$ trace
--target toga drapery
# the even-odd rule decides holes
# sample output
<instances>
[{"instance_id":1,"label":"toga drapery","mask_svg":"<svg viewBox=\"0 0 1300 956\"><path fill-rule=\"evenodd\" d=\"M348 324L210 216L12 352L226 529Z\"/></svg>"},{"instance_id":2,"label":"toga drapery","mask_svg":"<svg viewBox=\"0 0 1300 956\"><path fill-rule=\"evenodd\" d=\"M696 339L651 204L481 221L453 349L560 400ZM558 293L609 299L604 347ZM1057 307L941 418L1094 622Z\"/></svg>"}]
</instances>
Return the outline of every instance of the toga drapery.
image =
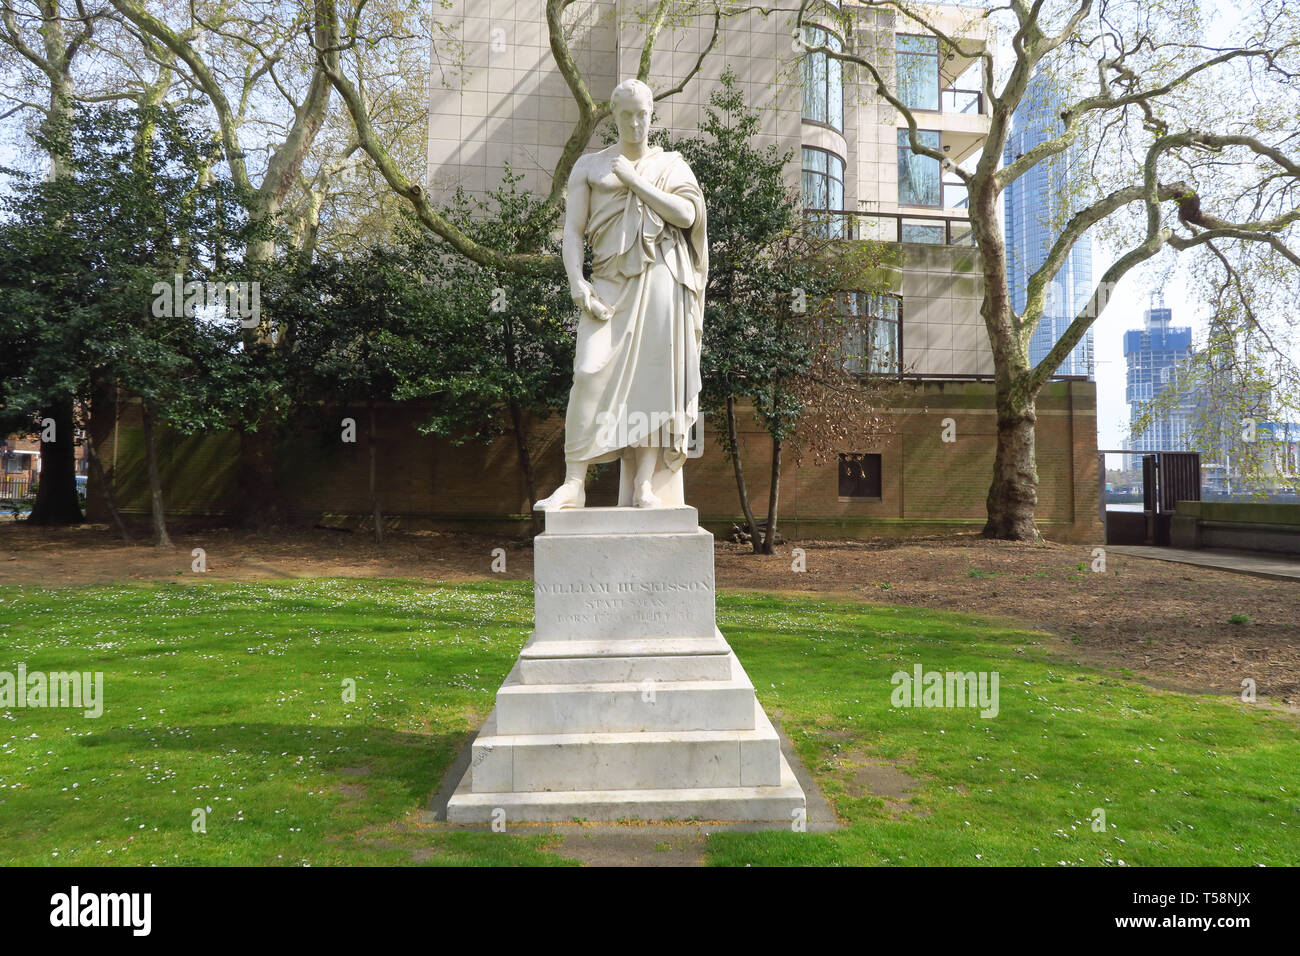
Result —
<instances>
[{"instance_id":1,"label":"toga drapery","mask_svg":"<svg viewBox=\"0 0 1300 956\"><path fill-rule=\"evenodd\" d=\"M696 216L689 230L670 225L614 176L612 184L592 181L586 237L593 251L592 284L598 297L614 310L608 321L596 320L582 310L577 331L574 379L566 414L565 459L570 461L597 462L614 460L629 444L661 445L665 466L677 471L685 460L688 434L698 415L703 312L708 263L704 198L696 178L680 154L655 147L633 164L639 174L660 190L691 201Z\"/></svg>"}]
</instances>

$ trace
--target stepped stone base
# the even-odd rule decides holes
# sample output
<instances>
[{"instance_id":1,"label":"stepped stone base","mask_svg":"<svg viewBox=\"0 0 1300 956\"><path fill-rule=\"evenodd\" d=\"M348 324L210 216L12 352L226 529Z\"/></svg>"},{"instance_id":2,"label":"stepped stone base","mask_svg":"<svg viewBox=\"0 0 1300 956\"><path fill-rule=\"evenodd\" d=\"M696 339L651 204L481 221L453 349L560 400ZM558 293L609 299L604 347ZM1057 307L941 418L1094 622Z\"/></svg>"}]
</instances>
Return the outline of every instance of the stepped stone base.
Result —
<instances>
[{"instance_id":1,"label":"stepped stone base","mask_svg":"<svg viewBox=\"0 0 1300 956\"><path fill-rule=\"evenodd\" d=\"M779 737L756 701L751 701L755 725L752 729L512 735L499 733L495 712L484 725L472 747L472 790L476 792L507 792L743 786L776 786L781 782L778 767Z\"/></svg>"},{"instance_id":2,"label":"stepped stone base","mask_svg":"<svg viewBox=\"0 0 1300 956\"><path fill-rule=\"evenodd\" d=\"M448 804L447 819L451 823L534 822L645 820L792 821L805 807L804 794L780 751L778 736L756 698L752 684L714 622L713 537L699 527L695 508L631 509L627 508L580 509L546 514L547 529L535 542L536 631L497 694L497 706L473 743L471 764Z\"/></svg>"}]
</instances>

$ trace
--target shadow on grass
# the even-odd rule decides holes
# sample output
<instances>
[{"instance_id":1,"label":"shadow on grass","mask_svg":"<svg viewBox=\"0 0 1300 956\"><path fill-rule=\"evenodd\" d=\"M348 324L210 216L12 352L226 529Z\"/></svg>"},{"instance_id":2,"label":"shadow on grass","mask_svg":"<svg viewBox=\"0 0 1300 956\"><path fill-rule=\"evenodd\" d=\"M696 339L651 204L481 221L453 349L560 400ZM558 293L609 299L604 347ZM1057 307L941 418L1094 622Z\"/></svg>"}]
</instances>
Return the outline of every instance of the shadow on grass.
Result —
<instances>
[{"instance_id":1,"label":"shadow on grass","mask_svg":"<svg viewBox=\"0 0 1300 956\"><path fill-rule=\"evenodd\" d=\"M91 750L105 748L132 754L148 753L157 750L198 753L215 757L229 755L280 757L283 753L292 756L309 751L315 755L310 767L321 772L356 779L367 787L379 787L390 797L397 796L423 807L466 741L467 734L425 734L400 732L382 728L294 724L250 723L178 728L116 729L77 739L78 746Z\"/></svg>"}]
</instances>

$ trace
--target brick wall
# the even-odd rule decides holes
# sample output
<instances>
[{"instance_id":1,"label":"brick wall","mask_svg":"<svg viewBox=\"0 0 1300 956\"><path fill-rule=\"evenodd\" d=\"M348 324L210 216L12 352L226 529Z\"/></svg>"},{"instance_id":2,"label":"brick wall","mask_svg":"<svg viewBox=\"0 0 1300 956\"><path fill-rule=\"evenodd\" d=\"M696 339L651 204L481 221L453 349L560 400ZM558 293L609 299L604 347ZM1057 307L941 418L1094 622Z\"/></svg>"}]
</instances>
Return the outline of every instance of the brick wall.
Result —
<instances>
[{"instance_id":1,"label":"brick wall","mask_svg":"<svg viewBox=\"0 0 1300 956\"><path fill-rule=\"evenodd\" d=\"M916 383L890 413L894 433L876 443L841 450L881 454L882 484L880 500L839 498L837 462L786 464L781 481L779 526L789 538L895 535L982 528L995 447L996 423L991 382L929 381ZM389 404L378 415L378 482L382 510L396 527L473 529L525 534L529 500L517 465L513 435L506 433L490 443L456 444L418 434L421 409L413 404ZM1039 528L1050 538L1088 542L1099 540L1094 382L1050 382L1038 401ZM325 411L306 417L280 441L281 486L290 516L304 522L360 523L369 512L367 418L362 409ZM239 510L234 491L238 437L225 433L186 437L163 430L161 464L169 515L230 518ZM96 409L93 427L125 512L146 515L148 506L137 404L108 402ZM705 457L686 464L686 496L710 531L726 532L741 516L733 468L717 449L714 429L723 423L708 421L705 427ZM743 464L756 517L763 521L767 509L771 442L751 415L742 408L739 430ZM530 423L539 495L548 494L563 476L561 415ZM589 505L616 504L617 467L605 465L589 482ZM356 443L341 442L341 418L351 415L359 423ZM91 520L106 520L100 496L91 488ZM942 442L943 419L954 419L954 442Z\"/></svg>"}]
</instances>

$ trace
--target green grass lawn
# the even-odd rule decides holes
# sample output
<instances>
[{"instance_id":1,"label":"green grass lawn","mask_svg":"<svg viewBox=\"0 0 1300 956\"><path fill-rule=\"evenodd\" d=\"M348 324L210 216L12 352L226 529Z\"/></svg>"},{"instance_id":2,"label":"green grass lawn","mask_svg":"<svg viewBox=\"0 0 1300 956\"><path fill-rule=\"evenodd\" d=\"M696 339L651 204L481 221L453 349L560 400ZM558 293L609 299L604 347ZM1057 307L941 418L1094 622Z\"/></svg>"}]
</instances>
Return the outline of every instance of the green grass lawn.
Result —
<instances>
[{"instance_id":1,"label":"green grass lawn","mask_svg":"<svg viewBox=\"0 0 1300 956\"><path fill-rule=\"evenodd\" d=\"M310 580L266 584L172 584L64 589L0 588L0 671L103 671L105 710L97 720L63 709L0 709L0 862L8 864L563 864L555 838L523 826L505 834L458 831L419 820L447 768L484 715L530 629L531 589L526 581L443 586L392 580ZM1051 661L1038 636L960 614L724 592L719 598L720 624L753 680L763 704L781 722L845 826L834 833L721 833L710 837L711 862L722 864L1300 865L1300 720L1230 701L1163 692ZM927 670L998 671L1001 712L990 720L969 709L892 709L890 675L920 662ZM862 780L909 774L911 797L875 798ZM206 814L206 833L193 832L195 809ZM1105 810L1106 831L1093 831L1096 809ZM355 681L355 701L343 699L348 680Z\"/></svg>"}]
</instances>

